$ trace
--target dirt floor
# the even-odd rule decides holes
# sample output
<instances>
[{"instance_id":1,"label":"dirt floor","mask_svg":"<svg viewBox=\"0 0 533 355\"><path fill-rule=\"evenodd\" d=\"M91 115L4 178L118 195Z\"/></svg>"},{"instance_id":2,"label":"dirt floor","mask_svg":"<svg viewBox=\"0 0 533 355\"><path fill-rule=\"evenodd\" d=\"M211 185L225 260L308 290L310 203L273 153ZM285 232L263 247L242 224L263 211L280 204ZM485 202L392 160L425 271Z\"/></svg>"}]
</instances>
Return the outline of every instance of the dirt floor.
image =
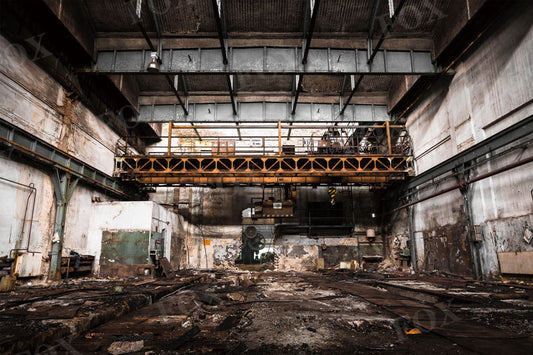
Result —
<instances>
[{"instance_id":1,"label":"dirt floor","mask_svg":"<svg viewBox=\"0 0 533 355\"><path fill-rule=\"evenodd\" d=\"M48 331L53 322L68 323L72 331L50 337L39 346L28 347L33 353L113 353L165 354L176 353L252 353L275 354L354 353L455 354L486 353L530 354L533 347L533 288L526 285L493 283L423 275L389 275L335 271L320 273L282 273L267 271L260 272L191 272L172 279L150 280L139 282L103 282L85 285L84 291L74 284L62 294L51 298L45 295L49 290L40 290L40 297L29 298L30 290L22 288L3 303L1 313L3 334L18 334L15 328L27 329L29 320L35 329L25 331L35 335ZM86 330L72 329L73 320L91 312L91 308L104 309L113 305L128 303L142 295L149 296L144 303L95 323ZM53 306L59 299L63 302L60 307Z\"/></svg>"}]
</instances>

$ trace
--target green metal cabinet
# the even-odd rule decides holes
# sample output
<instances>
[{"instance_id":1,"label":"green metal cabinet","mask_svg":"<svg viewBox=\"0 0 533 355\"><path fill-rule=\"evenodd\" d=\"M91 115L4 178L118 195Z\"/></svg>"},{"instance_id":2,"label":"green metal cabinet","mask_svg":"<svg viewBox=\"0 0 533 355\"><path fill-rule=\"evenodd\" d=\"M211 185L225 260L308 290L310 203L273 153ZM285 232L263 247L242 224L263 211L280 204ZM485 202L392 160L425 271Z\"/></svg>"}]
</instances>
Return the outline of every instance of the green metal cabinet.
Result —
<instances>
[{"instance_id":1,"label":"green metal cabinet","mask_svg":"<svg viewBox=\"0 0 533 355\"><path fill-rule=\"evenodd\" d=\"M102 246L100 260L100 265L127 265L150 264L151 262L149 257L150 231L118 231L114 232L108 231L102 231Z\"/></svg>"}]
</instances>

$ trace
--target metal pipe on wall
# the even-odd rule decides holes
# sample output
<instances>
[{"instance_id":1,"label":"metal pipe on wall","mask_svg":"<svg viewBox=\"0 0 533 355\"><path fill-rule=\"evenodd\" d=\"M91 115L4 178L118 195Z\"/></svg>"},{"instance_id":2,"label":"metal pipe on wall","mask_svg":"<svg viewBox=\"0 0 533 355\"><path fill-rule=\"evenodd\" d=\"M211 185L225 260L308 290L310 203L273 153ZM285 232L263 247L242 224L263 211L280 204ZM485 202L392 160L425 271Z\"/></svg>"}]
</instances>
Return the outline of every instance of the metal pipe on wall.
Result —
<instances>
[{"instance_id":1,"label":"metal pipe on wall","mask_svg":"<svg viewBox=\"0 0 533 355\"><path fill-rule=\"evenodd\" d=\"M27 251L33 253L41 253L37 251L30 251L29 248L31 239L31 235L33 220L36 201L36 189L33 183L28 184L28 185L17 182L8 178L0 177L0 180L8 181L8 182L30 189L30 193L26 201L26 205L21 229L20 242L23 239L26 222L27 211L29 205L29 201L32 195L34 196L30 221L28 239L26 248L16 248L10 250L10 258L13 251Z\"/></svg>"},{"instance_id":2,"label":"metal pipe on wall","mask_svg":"<svg viewBox=\"0 0 533 355\"><path fill-rule=\"evenodd\" d=\"M432 194L425 197L412 202L401 206L390 211L386 214L390 214L400 210L414 205L441 195L448 192L455 190L484 179L517 167L529 163L533 161L533 156L526 159L507 165L503 167L481 175L463 182L454 186L450 187L438 192Z\"/></svg>"}]
</instances>

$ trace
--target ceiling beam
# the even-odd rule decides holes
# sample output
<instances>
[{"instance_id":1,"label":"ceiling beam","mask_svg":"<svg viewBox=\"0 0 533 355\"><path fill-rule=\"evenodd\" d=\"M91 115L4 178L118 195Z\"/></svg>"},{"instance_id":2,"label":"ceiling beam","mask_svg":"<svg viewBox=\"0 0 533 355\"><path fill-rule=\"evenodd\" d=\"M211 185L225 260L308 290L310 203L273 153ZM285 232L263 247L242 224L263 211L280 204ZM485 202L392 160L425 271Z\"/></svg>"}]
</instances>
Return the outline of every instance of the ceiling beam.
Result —
<instances>
[{"instance_id":1,"label":"ceiling beam","mask_svg":"<svg viewBox=\"0 0 533 355\"><path fill-rule=\"evenodd\" d=\"M386 38L389 34L391 29L395 22L404 5L406 0L400 0L398 7L394 10L394 1L389 0L389 11L391 19L382 33L375 48L372 48L372 42L371 37L373 34L373 29L374 25L375 17L372 19L371 26L369 32L369 41L367 53L368 57L366 65L367 64L369 67L370 72L375 64L374 60L378 54L381 46ZM357 90L365 75L363 72L359 77L355 83L349 96L340 112L341 116L345 111L352 98ZM377 13L379 6L379 1L375 3L374 13ZM384 61L386 66L387 60ZM384 51L386 56L387 51ZM412 64L415 61L411 61Z\"/></svg>"},{"instance_id":2,"label":"ceiling beam","mask_svg":"<svg viewBox=\"0 0 533 355\"><path fill-rule=\"evenodd\" d=\"M282 92L248 91L247 92L239 91L239 102L257 102L292 103L292 96L290 92L286 91ZM226 91L188 91L188 103L230 103L231 101L227 95ZM139 98L140 105L163 104L178 104L178 102L171 92L167 91L141 91ZM351 100L353 104L361 104L388 105L388 91L374 91L372 92L361 92ZM301 93L299 103L316 103L320 104L327 103L334 103L338 104L338 93L330 92L332 93ZM183 92L183 88L180 87L178 91Z\"/></svg>"},{"instance_id":3,"label":"ceiling beam","mask_svg":"<svg viewBox=\"0 0 533 355\"><path fill-rule=\"evenodd\" d=\"M237 106L237 115L233 114L231 103L213 103L189 104L190 115L186 117L181 111L178 105L140 105L140 115L133 119L142 122L189 122L193 123L210 122L242 123L249 122L338 122L381 122L390 120L386 105L362 105L354 104L347 107L344 115L339 117L339 106L335 104L300 103L300 108L295 115L291 115L291 103L254 102L246 103L239 102Z\"/></svg>"},{"instance_id":4,"label":"ceiling beam","mask_svg":"<svg viewBox=\"0 0 533 355\"><path fill-rule=\"evenodd\" d=\"M152 53L155 52L158 54L157 59L161 65L162 51L162 45L160 28L158 20L156 14L155 8L152 0L149 0L149 5L153 16L153 20L155 24L158 38L158 48L156 49L151 40L143 24L141 19L138 15L132 3L132 0L124 0L127 6L128 10L133 18L135 23L143 35ZM174 94L178 100L185 114L188 115L188 111L181 98L173 81L167 73L165 77ZM148 66L149 62L152 60L150 54L150 60L145 66L144 71Z\"/></svg>"},{"instance_id":5,"label":"ceiling beam","mask_svg":"<svg viewBox=\"0 0 533 355\"><path fill-rule=\"evenodd\" d=\"M303 53L302 64L307 64L307 61L315 26L320 0L305 0L306 5L304 21L304 37L303 41L302 46Z\"/></svg>"},{"instance_id":6,"label":"ceiling beam","mask_svg":"<svg viewBox=\"0 0 533 355\"><path fill-rule=\"evenodd\" d=\"M212 0L212 5L215 19L217 27L220 48L222 55L222 60L224 65L228 64L228 55L227 57L228 47L227 21L225 14L225 0Z\"/></svg>"},{"instance_id":7,"label":"ceiling beam","mask_svg":"<svg viewBox=\"0 0 533 355\"><path fill-rule=\"evenodd\" d=\"M212 5L213 7L215 20L216 22L222 57L222 61L224 65L228 65L228 59L227 55L228 49L228 33L227 29L226 6L225 0L212 0ZM235 79L234 75L230 74L226 74L226 77L233 115L237 115L237 107L235 83ZM241 133L239 128L237 128L239 139L241 139ZM235 125L238 126L238 123Z\"/></svg>"},{"instance_id":8,"label":"ceiling beam","mask_svg":"<svg viewBox=\"0 0 533 355\"><path fill-rule=\"evenodd\" d=\"M430 75L437 74L438 70L432 63L431 52L427 51L399 50L395 51L375 50L372 65L367 62L367 49L309 49L310 57L306 65L302 65L302 49L295 47L230 48L229 53L228 64L224 66L220 49L171 49L163 50L161 54L162 63L160 67L160 74L287 74L291 75L302 74L310 75L343 74L383 75L394 74L411 74ZM146 69L151 59L149 50L129 50L127 51L102 51L97 53L97 62L94 66L80 69L80 73L119 74L135 73L150 74Z\"/></svg>"},{"instance_id":9,"label":"ceiling beam","mask_svg":"<svg viewBox=\"0 0 533 355\"><path fill-rule=\"evenodd\" d=\"M137 50L148 49L145 39L137 33L102 33L100 32L95 40L96 51L122 50ZM266 38L258 37L260 33L250 34L251 38L238 38L240 33L233 34L227 40L229 47L238 48L263 47L301 47L302 39L302 32L298 38L293 38L294 34L272 38ZM321 33L314 31L312 40L314 48L360 49L367 48L367 43L368 33L343 38L339 37L331 37L327 38L321 37ZM391 36L385 39L381 48L389 50L402 50L409 49L417 51L432 51L434 46L433 41L429 36L418 35L418 36L408 35L401 37L395 37ZM163 47L177 49L202 48L207 49L209 48L220 49L220 42L217 34L213 34L213 37L207 38L194 38L172 37L167 36L162 39Z\"/></svg>"},{"instance_id":10,"label":"ceiling beam","mask_svg":"<svg viewBox=\"0 0 533 355\"><path fill-rule=\"evenodd\" d=\"M391 29L394 24L406 1L407 0L401 0L398 6L395 10L393 7L393 1L389 1L389 10L391 14L391 21L387 25L385 29L382 33L380 38L375 48L371 52L367 62L369 65L373 63L373 61L385 39L389 34Z\"/></svg>"},{"instance_id":11,"label":"ceiling beam","mask_svg":"<svg viewBox=\"0 0 533 355\"><path fill-rule=\"evenodd\" d=\"M301 63L305 66L307 63L311 42L316 21L320 0L306 0L305 2L303 34L302 47L302 59ZM291 114L295 115L298 101L302 88L303 74L294 77L292 107ZM291 132L289 129L288 138L290 137Z\"/></svg>"},{"instance_id":12,"label":"ceiling beam","mask_svg":"<svg viewBox=\"0 0 533 355\"><path fill-rule=\"evenodd\" d=\"M86 52L86 54L92 57L94 50L94 46L95 32L88 17L84 4L72 1L52 0L43 0L43 1L76 40Z\"/></svg>"}]
</instances>

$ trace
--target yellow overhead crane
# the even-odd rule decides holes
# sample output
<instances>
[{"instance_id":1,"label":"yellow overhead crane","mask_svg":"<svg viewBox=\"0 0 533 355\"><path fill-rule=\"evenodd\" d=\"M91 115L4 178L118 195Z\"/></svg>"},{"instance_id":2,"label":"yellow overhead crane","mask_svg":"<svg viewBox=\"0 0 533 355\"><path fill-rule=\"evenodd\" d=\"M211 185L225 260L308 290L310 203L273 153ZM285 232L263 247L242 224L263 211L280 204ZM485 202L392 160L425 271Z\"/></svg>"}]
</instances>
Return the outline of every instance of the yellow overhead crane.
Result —
<instances>
[{"instance_id":1,"label":"yellow overhead crane","mask_svg":"<svg viewBox=\"0 0 533 355\"><path fill-rule=\"evenodd\" d=\"M175 125L170 121L165 151L155 151L150 154L140 155L124 154L117 156L115 174L125 181L134 181L149 185L273 185L280 184L313 185L325 184L346 185L359 184L385 186L394 181L403 180L412 170L410 141L404 126L386 123L363 126L340 124L335 126L283 124L279 122L276 126L266 124L230 126L218 125ZM218 135L220 129L239 129L239 137ZM261 130L260 135L242 135L242 131ZM181 132L194 129L195 135L172 134L177 130ZM292 131L293 135L287 134L287 144L282 144L282 136ZM277 129L277 135L266 133ZM322 136L314 134L328 130ZM336 149L328 150L329 145ZM211 135L214 129L217 135Z\"/></svg>"}]
</instances>

